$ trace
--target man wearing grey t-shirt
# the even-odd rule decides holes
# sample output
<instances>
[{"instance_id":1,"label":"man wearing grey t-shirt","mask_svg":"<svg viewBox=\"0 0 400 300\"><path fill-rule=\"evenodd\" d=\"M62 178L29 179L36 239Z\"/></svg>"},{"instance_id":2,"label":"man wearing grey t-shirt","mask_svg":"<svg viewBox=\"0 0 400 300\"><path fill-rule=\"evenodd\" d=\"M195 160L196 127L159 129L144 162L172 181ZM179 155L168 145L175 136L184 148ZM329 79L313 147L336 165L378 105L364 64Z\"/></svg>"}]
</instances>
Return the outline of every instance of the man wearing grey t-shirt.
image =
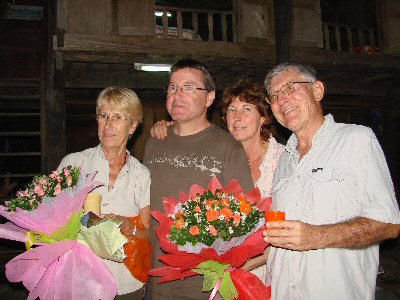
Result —
<instances>
[{"instance_id":1,"label":"man wearing grey t-shirt","mask_svg":"<svg viewBox=\"0 0 400 300\"><path fill-rule=\"evenodd\" d=\"M165 87L167 95L166 106L171 118L175 121L174 125L168 127L168 136L163 139L150 138L146 145L144 163L148 168L152 179L150 209L163 211L162 197L173 197L178 198L181 190L187 193L192 183L207 187L212 177L216 176L224 187L233 179L237 179L246 193L252 188L253 184L247 159L242 145L224 130L210 123L206 117L207 110L213 102L215 97L215 82L207 69L202 63L192 60L183 60L175 63L171 68L169 84ZM194 276L186 279L158 284L156 278L151 278L146 289L146 299L209 299L209 293L202 292L202 276ZM154 229L155 223L153 219L150 230L152 248L151 267L155 268L162 267L158 259L162 253Z\"/></svg>"}]
</instances>

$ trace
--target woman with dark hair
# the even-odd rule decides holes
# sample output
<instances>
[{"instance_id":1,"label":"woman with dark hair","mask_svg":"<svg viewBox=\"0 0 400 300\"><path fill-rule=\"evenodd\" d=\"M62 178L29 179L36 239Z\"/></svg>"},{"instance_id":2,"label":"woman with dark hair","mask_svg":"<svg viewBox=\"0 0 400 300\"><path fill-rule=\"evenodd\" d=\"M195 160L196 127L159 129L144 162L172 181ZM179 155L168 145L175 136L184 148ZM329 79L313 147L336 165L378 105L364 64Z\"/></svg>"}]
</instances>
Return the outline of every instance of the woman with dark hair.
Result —
<instances>
[{"instance_id":1,"label":"woman with dark hair","mask_svg":"<svg viewBox=\"0 0 400 300\"><path fill-rule=\"evenodd\" d=\"M267 93L261 84L241 80L232 86L224 90L222 106L223 112L223 117L226 124L227 128L234 138L243 144L249 163L254 184L260 189L262 197L271 196L272 176L280 155L283 150L284 146L278 143L274 137L275 133L275 129L273 125L274 119L270 106L267 102Z\"/></svg>"}]
</instances>

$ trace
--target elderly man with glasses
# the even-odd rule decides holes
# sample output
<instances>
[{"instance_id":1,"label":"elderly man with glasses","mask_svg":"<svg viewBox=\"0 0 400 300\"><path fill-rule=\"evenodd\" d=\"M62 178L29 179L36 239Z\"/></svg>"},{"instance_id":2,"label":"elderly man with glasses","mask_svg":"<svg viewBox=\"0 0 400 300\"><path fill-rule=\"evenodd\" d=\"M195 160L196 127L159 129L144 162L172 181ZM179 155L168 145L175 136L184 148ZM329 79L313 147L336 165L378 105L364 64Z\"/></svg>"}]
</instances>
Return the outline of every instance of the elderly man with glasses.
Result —
<instances>
[{"instance_id":1,"label":"elderly man with glasses","mask_svg":"<svg viewBox=\"0 0 400 300\"><path fill-rule=\"evenodd\" d=\"M267 262L270 283L272 288L272 299L306 299L310 300L331 299L374 299L376 280L379 258L379 242L398 236L400 229L400 214L387 164L379 143L372 130L366 127L350 124L336 123L330 114L324 116L321 104L324 94L324 84L316 78L315 71L309 67L292 64L282 64L271 70L267 75L265 82L272 111L279 123L293 132L280 159L274 175L273 192L273 209L286 212L286 221L268 222L264 232L265 240L272 245Z\"/></svg>"},{"instance_id":2,"label":"elderly man with glasses","mask_svg":"<svg viewBox=\"0 0 400 300\"><path fill-rule=\"evenodd\" d=\"M152 181L150 206L152 210L163 211L162 197L173 197L178 198L181 190L187 192L192 184L196 184L206 187L213 176L216 176L224 187L233 179L237 179L245 192L249 191L253 186L249 165L242 145L233 138L228 132L209 122L206 115L215 98L215 82L207 69L202 63L192 60L183 60L175 63L171 68L169 83L165 88L166 94L166 107L171 118L175 121L173 125L168 127L168 135L163 139L149 138L146 145L144 163L149 168ZM202 276L194 276L181 281L175 281L157 284L153 278L146 289L146 299L209 299L209 293L202 293ZM157 261L162 253L154 229L154 219L150 229L152 249L152 268L161 267L161 263Z\"/></svg>"}]
</instances>

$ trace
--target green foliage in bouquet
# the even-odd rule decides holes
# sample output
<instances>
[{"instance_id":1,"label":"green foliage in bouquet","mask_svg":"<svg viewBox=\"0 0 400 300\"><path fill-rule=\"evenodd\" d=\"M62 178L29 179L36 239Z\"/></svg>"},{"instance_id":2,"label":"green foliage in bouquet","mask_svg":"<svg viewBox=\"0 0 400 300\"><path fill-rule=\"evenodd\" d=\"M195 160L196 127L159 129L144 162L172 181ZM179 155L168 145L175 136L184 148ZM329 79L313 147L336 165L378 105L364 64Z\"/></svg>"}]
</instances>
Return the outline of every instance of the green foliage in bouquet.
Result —
<instances>
[{"instance_id":1,"label":"green foliage in bouquet","mask_svg":"<svg viewBox=\"0 0 400 300\"><path fill-rule=\"evenodd\" d=\"M225 241L228 241L235 237L240 237L245 235L255 228L263 216L261 211L254 205L250 204L244 196L239 196L237 200L231 195L227 194L222 191L218 190L214 193L209 190L208 191L189 200L185 203L181 205L181 209L177 211L173 217L174 223L171 228L169 239L177 244L182 246L189 242L193 245L200 242L210 247L216 239L220 238Z\"/></svg>"},{"instance_id":2,"label":"green foliage in bouquet","mask_svg":"<svg viewBox=\"0 0 400 300\"><path fill-rule=\"evenodd\" d=\"M16 193L16 197L12 198L10 202L7 205L9 211L16 211L17 207L29 211L37 208L38 204L42 202L43 197L55 197L63 190L70 187L74 188L77 184L80 173L80 169L76 167L68 166L61 170L61 172L54 171L49 175L35 176L32 182L28 184L25 190L21 190Z\"/></svg>"}]
</instances>

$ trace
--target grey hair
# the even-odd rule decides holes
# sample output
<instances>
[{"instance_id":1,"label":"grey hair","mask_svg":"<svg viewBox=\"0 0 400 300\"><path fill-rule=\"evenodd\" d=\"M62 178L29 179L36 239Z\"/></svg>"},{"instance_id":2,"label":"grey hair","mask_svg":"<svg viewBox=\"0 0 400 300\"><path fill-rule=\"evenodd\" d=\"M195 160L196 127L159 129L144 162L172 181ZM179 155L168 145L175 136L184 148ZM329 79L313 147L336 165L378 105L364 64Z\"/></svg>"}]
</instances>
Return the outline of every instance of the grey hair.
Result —
<instances>
[{"instance_id":1,"label":"grey hair","mask_svg":"<svg viewBox=\"0 0 400 300\"><path fill-rule=\"evenodd\" d=\"M99 94L96 105L96 114L98 114L104 104L107 103L112 108L118 108L124 110L128 113L130 118L133 122L137 121L140 123L142 122L143 114L143 110L142 105L136 93L131 90L127 88L115 87L107 87Z\"/></svg>"},{"instance_id":2,"label":"grey hair","mask_svg":"<svg viewBox=\"0 0 400 300\"><path fill-rule=\"evenodd\" d=\"M283 63L274 67L268 72L264 81L264 86L267 90L269 94L270 92L271 82L273 78L280 74L280 73L289 69L292 70L297 71L300 75L304 77L304 79L313 83L318 80L316 74L316 70L310 66L292 63Z\"/></svg>"}]
</instances>

